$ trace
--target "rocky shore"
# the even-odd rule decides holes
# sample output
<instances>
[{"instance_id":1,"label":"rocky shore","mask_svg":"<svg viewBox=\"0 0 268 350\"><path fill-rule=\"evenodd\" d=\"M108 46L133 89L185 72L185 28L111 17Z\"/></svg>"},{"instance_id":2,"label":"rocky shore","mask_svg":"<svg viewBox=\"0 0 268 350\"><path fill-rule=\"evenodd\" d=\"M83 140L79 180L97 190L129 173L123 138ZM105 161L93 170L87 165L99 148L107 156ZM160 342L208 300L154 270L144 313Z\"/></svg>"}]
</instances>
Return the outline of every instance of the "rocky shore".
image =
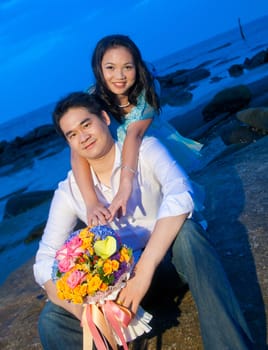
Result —
<instances>
[{"instance_id":1,"label":"rocky shore","mask_svg":"<svg viewBox=\"0 0 268 350\"><path fill-rule=\"evenodd\" d=\"M240 303L255 342L255 350L267 350L268 280L267 276L268 256L268 195L267 184L268 162L268 108L268 74L254 83L233 85L221 91L191 111L191 117L202 121L193 136L204 144L204 153L217 145L216 140L221 140L225 146L219 156L192 177L205 188L207 194L205 214L209 224L208 233L218 252ZM198 321L198 314L190 293L186 286L178 286L172 283L172 271L168 271L170 284L160 284L156 294L145 305L154 316L152 323L153 329L151 333L130 345L130 349L165 350L203 350ZM33 257L28 262L12 273L0 288L0 348L4 350L27 349L42 349L40 343L37 330L37 318L46 300L44 292L33 280L32 271ZM23 138L9 142L0 142L0 171L11 175L16 169L28 166L30 160L36 157L49 157L53 152L57 152L65 146L49 125L35 130ZM193 83L197 83L201 79L213 79L204 66L194 70L174 73L167 76L158 77L163 89L162 104L179 104L191 99L190 93L194 91ZM42 193L23 193L9 199L5 213L6 218L15 217L22 212L50 201L52 192ZM267 50L248 59L238 67L230 67L229 73L240 77L244 69L253 69L261 65L267 65L268 57ZM39 239L44 222L40 222L40 226L33 232L29 232L29 239ZM51 144L49 153L44 145ZM176 127L176 117L171 121Z\"/></svg>"}]
</instances>

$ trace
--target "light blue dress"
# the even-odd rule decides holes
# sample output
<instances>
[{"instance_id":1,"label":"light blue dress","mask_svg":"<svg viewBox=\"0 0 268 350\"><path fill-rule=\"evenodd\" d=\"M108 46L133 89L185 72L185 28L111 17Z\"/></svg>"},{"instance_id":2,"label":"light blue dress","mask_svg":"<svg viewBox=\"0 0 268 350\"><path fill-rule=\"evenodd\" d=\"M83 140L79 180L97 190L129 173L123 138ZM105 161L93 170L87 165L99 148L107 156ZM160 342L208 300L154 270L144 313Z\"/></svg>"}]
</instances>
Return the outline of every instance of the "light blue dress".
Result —
<instances>
[{"instance_id":1,"label":"light blue dress","mask_svg":"<svg viewBox=\"0 0 268 350\"><path fill-rule=\"evenodd\" d=\"M138 97L137 104L125 117L125 122L117 127L117 138L120 143L123 143L129 126L131 123L152 118L152 122L144 135L156 137L162 144L164 144L178 164L183 167L185 171L189 174L193 171L199 169L201 165L201 155L200 151L203 145L191 139L184 137L173 127L159 115L155 111L145 100L144 92Z\"/></svg>"},{"instance_id":2,"label":"light blue dress","mask_svg":"<svg viewBox=\"0 0 268 350\"><path fill-rule=\"evenodd\" d=\"M136 106L125 116L125 120L123 124L117 125L116 132L118 141L123 144L129 125L134 122L152 118L152 122L146 132L145 136L154 136L163 144L164 144L173 157L181 167L183 167L187 174L202 167L201 156L202 158L200 151L203 145L193 140L181 136L177 130L170 125L167 121L163 120L145 100L144 92L138 98ZM203 187L198 184L194 181L190 180L194 192L195 212L195 219L202 224L205 229L207 225L201 213L204 208L205 193Z\"/></svg>"}]
</instances>

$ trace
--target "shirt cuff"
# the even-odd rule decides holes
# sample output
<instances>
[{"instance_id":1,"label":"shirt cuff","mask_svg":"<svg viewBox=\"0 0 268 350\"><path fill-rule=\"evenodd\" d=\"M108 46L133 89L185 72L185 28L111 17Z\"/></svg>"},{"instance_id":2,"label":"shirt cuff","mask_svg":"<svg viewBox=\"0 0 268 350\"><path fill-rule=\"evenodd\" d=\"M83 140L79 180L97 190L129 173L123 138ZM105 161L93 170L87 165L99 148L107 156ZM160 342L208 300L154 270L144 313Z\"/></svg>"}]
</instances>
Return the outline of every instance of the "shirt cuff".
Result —
<instances>
[{"instance_id":1,"label":"shirt cuff","mask_svg":"<svg viewBox=\"0 0 268 350\"><path fill-rule=\"evenodd\" d=\"M184 192L175 197L173 196L172 196L164 198L164 199L161 206L160 207L157 218L158 220L162 218L181 215L186 213L190 213L189 214L188 218L191 218L194 208L194 203L192 197L189 192Z\"/></svg>"}]
</instances>

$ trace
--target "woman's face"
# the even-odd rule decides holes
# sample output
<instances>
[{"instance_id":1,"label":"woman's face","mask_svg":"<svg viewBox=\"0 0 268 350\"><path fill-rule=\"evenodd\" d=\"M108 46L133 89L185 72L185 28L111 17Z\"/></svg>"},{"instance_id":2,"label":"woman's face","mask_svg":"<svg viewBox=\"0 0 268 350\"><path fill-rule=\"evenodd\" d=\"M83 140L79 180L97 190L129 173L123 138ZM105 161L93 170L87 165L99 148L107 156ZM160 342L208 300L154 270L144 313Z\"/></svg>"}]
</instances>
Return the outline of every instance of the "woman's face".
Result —
<instances>
[{"instance_id":1,"label":"woman's face","mask_svg":"<svg viewBox=\"0 0 268 350\"><path fill-rule=\"evenodd\" d=\"M117 95L127 95L130 87L132 87L135 82L136 78L136 69L132 55L128 49L122 46L118 46L107 50L104 55L101 63L101 67L103 75L107 88L113 93Z\"/></svg>"}]
</instances>

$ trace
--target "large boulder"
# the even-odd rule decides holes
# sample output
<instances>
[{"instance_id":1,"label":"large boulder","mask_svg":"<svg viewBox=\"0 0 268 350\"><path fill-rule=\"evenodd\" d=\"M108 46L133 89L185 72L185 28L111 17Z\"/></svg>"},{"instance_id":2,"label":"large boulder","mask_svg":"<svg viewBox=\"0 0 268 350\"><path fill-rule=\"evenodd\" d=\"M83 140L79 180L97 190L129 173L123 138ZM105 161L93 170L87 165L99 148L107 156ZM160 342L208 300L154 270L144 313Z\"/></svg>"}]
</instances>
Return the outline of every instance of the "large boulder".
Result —
<instances>
[{"instance_id":1,"label":"large boulder","mask_svg":"<svg viewBox=\"0 0 268 350\"><path fill-rule=\"evenodd\" d=\"M3 218L6 219L16 216L31 209L48 200L52 198L54 191L55 190L46 190L48 191L43 191L29 192L18 194L11 197L6 203Z\"/></svg>"},{"instance_id":2,"label":"large boulder","mask_svg":"<svg viewBox=\"0 0 268 350\"><path fill-rule=\"evenodd\" d=\"M268 107L258 107L254 108L249 108L241 111L236 114L236 116L239 120L248 125L256 129L260 130L264 133L268 133Z\"/></svg>"},{"instance_id":3,"label":"large boulder","mask_svg":"<svg viewBox=\"0 0 268 350\"><path fill-rule=\"evenodd\" d=\"M233 87L227 88L223 90L216 94L210 102L203 108L202 113L205 121L209 121L213 119L217 116L224 113L233 113L238 111L248 105L251 99L251 92L249 88L245 85L239 85Z\"/></svg>"},{"instance_id":4,"label":"large boulder","mask_svg":"<svg viewBox=\"0 0 268 350\"><path fill-rule=\"evenodd\" d=\"M268 49L264 50L263 50L254 55L252 58L246 58L243 65L247 69L253 69L257 67L266 63L268 63Z\"/></svg>"}]
</instances>

